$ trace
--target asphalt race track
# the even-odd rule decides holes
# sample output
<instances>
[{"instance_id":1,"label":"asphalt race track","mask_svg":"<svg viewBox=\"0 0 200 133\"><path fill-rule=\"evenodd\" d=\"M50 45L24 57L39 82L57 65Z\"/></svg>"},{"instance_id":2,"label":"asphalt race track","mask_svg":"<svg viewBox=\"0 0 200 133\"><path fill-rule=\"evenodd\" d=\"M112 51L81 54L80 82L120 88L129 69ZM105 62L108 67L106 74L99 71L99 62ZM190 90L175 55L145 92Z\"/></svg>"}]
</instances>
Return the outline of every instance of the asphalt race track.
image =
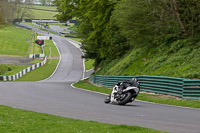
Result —
<instances>
[{"instance_id":1,"label":"asphalt race track","mask_svg":"<svg viewBox=\"0 0 200 133\"><path fill-rule=\"evenodd\" d=\"M105 95L101 94L78 89L71 87L71 84L83 78L83 63L81 57L82 54L80 50L72 45L67 39L51 34L59 49L61 54L61 59L60 64L54 75L47 79L42 81L34 82L0 82L0 104L26 110L51 114L78 119L87 120L91 120L105 123L120 124L135 125L140 126L166 131L178 133L200 133L200 110L198 109L180 108L182 107L169 106L151 103L148 103L140 101L136 101L126 106L121 106L108 104L104 104ZM47 33L43 31L40 31L36 28L33 29L39 32L45 34Z\"/></svg>"}]
</instances>

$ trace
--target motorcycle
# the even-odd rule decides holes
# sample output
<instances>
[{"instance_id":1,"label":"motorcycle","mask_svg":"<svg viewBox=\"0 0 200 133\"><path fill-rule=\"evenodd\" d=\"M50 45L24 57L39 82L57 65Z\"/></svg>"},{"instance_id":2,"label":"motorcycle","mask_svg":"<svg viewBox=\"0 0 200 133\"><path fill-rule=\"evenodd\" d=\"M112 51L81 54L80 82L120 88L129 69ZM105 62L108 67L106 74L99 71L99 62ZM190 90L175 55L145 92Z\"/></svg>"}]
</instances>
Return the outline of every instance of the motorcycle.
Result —
<instances>
[{"instance_id":1,"label":"motorcycle","mask_svg":"<svg viewBox=\"0 0 200 133\"><path fill-rule=\"evenodd\" d=\"M104 102L107 103L111 103L120 105L124 105L130 102L133 102L135 98L136 98L139 93L140 89L139 83L136 78L134 78L129 81L125 81L117 83L114 87L113 86L112 92L111 94L107 96Z\"/></svg>"}]
</instances>

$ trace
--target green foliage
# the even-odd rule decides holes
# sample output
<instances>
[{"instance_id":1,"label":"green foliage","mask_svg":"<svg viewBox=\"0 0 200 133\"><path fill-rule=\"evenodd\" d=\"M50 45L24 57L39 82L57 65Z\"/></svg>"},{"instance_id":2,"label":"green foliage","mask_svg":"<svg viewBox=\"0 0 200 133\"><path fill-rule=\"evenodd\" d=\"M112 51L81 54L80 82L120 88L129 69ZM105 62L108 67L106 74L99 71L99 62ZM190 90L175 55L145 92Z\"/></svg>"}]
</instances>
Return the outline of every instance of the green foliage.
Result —
<instances>
[{"instance_id":1,"label":"green foliage","mask_svg":"<svg viewBox=\"0 0 200 133\"><path fill-rule=\"evenodd\" d=\"M189 78L195 78L200 76L198 72L199 70L198 63L193 61L197 61L197 57L192 54L195 53L195 49L199 49L198 46L200 31L199 22L200 24L200 11L198 10L200 7L200 2L197 0L162 0L164 1L156 0L125 0L121 1L113 0L91 0L93 1L85 0L76 1L68 0L56 0L55 3L57 4L60 14L56 17L62 20L68 19L74 17L79 20L81 23L78 28L79 33L83 39L82 48L85 52L85 58L90 58L95 59L95 67L102 70L96 74L132 75L138 75L143 74L156 75L177 76Z\"/></svg>"},{"instance_id":2,"label":"green foliage","mask_svg":"<svg viewBox=\"0 0 200 133\"><path fill-rule=\"evenodd\" d=\"M77 17L75 18L82 22L81 23L79 27L79 33L84 39L82 48L86 51L86 58L95 58L97 62L105 58L109 54L110 48L108 48L110 43L109 32L109 30L106 30L108 26L113 8L114 8L114 4L115 2L107 0L91 0L93 1L85 0L78 1L64 0L56 0L55 3L58 7L58 11L61 13L56 17L60 20L67 20L73 17Z\"/></svg>"},{"instance_id":3,"label":"green foliage","mask_svg":"<svg viewBox=\"0 0 200 133\"><path fill-rule=\"evenodd\" d=\"M130 53L126 54L122 59L118 59L111 62L110 63L106 62L101 64L102 68L98 72L97 70L96 74L105 75L144 75L165 76L177 77L188 78L200 78L200 65L199 60L200 50L199 45L200 47L200 43L198 43L194 46L186 45L189 43L187 39L184 40L180 40L173 43L169 46L163 44L154 48L148 49L150 48L145 48L141 49L139 48L133 49L135 50Z\"/></svg>"}]
</instances>

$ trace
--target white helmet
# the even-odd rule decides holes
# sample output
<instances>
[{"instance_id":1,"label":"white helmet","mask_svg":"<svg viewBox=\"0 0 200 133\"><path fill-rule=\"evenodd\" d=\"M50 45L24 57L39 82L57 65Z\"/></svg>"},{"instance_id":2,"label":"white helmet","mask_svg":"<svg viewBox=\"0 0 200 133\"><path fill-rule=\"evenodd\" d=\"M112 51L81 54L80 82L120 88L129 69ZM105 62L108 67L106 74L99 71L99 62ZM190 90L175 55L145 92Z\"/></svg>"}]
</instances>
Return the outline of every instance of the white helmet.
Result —
<instances>
[{"instance_id":1,"label":"white helmet","mask_svg":"<svg viewBox=\"0 0 200 133\"><path fill-rule=\"evenodd\" d=\"M137 82L138 82L137 78L133 78L130 80Z\"/></svg>"}]
</instances>

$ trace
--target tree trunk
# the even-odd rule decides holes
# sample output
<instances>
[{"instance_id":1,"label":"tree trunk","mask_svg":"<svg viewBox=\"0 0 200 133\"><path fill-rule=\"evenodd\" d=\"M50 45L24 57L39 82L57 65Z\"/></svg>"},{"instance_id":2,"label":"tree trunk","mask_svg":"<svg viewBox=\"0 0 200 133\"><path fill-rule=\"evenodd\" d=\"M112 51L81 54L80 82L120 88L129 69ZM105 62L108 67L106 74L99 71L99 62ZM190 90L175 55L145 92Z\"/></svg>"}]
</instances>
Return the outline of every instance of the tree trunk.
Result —
<instances>
[{"instance_id":1,"label":"tree trunk","mask_svg":"<svg viewBox=\"0 0 200 133\"><path fill-rule=\"evenodd\" d=\"M182 20L179 12L178 6L176 0L172 0L175 12L177 19L180 25L183 32L187 35L188 35L188 33Z\"/></svg>"}]
</instances>

